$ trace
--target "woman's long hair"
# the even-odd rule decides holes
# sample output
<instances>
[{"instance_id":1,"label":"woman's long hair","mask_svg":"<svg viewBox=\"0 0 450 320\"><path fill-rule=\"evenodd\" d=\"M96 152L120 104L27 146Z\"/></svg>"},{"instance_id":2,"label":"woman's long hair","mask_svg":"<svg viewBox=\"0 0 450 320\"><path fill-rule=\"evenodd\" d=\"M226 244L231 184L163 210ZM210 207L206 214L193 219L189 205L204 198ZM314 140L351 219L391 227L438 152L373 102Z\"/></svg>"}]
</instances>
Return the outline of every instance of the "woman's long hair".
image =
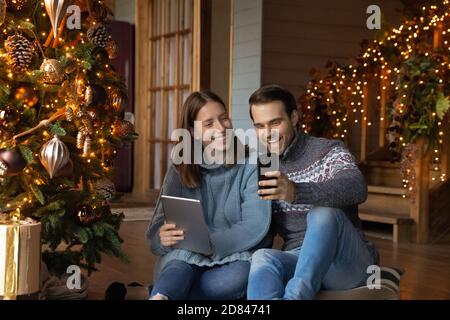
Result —
<instances>
[{"instance_id":1,"label":"woman's long hair","mask_svg":"<svg viewBox=\"0 0 450 320\"><path fill-rule=\"evenodd\" d=\"M216 102L223 106L223 110L228 110L224 102L219 96L212 92L204 90L205 91L197 91L190 94L187 98L183 105L183 110L181 117L180 128L188 130L191 132L190 138L191 152L191 163L183 163L177 166L178 172L180 173L181 183L188 188L195 188L199 187L202 180L202 176L200 172L200 166L194 163L194 123L199 111L209 102Z\"/></svg>"},{"instance_id":2,"label":"woman's long hair","mask_svg":"<svg viewBox=\"0 0 450 320\"><path fill-rule=\"evenodd\" d=\"M221 98L212 92L204 90L205 91L200 91L194 92L188 96L183 105L180 128L188 130L191 132L190 138L191 152L191 160L190 164L184 163L175 166L180 174L181 181L184 186L190 188L196 188L200 186L202 177L199 164L194 163L194 123L199 111L203 107L209 102L216 102L223 106L224 110L227 111L227 107ZM248 155L248 151L246 147L245 152L246 156ZM237 138L235 138L235 149L236 147L236 142ZM236 151L235 156L236 158Z\"/></svg>"}]
</instances>

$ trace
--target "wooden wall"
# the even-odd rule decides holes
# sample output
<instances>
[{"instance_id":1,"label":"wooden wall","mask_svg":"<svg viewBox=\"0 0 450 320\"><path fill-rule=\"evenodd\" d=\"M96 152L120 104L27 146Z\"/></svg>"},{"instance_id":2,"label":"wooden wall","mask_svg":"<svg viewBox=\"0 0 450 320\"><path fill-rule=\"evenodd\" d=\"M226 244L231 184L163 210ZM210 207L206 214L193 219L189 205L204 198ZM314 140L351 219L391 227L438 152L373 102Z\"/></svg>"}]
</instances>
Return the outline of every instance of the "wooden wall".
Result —
<instances>
[{"instance_id":1,"label":"wooden wall","mask_svg":"<svg viewBox=\"0 0 450 320\"><path fill-rule=\"evenodd\" d=\"M249 116L248 98L261 85L262 31L262 24L263 0L234 0L233 38L232 67L232 119L235 128L242 128L247 129L251 127L251 122Z\"/></svg>"},{"instance_id":2,"label":"wooden wall","mask_svg":"<svg viewBox=\"0 0 450 320\"><path fill-rule=\"evenodd\" d=\"M264 0L263 7L263 43L262 66L262 84L276 83L285 86L298 96L304 89L310 78L309 72L311 68L323 68L328 60L338 61L344 63L349 63L353 57L359 53L361 40L370 39L374 36L374 31L367 29L366 24L367 17L366 10L369 5L376 4L380 7L385 20L394 26L401 22L401 12L396 11L402 8L400 0L380 0L376 1L368 0L323 0L319 1L303 0Z\"/></svg>"},{"instance_id":3,"label":"wooden wall","mask_svg":"<svg viewBox=\"0 0 450 320\"><path fill-rule=\"evenodd\" d=\"M230 42L231 4L231 0L215 0L211 2L211 40L210 89L221 97L227 105L229 105L230 61Z\"/></svg>"}]
</instances>

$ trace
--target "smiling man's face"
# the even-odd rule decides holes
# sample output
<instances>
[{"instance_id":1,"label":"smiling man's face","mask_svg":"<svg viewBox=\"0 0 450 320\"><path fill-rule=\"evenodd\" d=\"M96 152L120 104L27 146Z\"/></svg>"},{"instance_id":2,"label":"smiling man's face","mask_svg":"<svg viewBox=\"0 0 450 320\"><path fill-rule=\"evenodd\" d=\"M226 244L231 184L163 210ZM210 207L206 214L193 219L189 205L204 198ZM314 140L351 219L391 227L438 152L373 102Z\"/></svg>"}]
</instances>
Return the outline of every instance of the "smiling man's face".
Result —
<instances>
[{"instance_id":1,"label":"smiling man's face","mask_svg":"<svg viewBox=\"0 0 450 320\"><path fill-rule=\"evenodd\" d=\"M281 154L285 151L295 137L295 127L298 121L298 115L296 110L292 112L291 117L286 113L284 105L280 100L267 103L261 104L251 106L251 110L253 121L258 137L262 143L266 145L269 151ZM279 134L273 134L275 129Z\"/></svg>"}]
</instances>

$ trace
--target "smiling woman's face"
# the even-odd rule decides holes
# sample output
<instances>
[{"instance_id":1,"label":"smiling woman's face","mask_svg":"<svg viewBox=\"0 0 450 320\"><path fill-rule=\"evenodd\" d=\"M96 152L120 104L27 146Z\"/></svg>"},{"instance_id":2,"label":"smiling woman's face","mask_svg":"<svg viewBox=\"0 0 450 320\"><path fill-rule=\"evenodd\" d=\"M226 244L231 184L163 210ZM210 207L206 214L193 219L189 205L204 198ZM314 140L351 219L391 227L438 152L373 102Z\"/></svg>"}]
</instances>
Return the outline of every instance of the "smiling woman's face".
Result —
<instances>
[{"instance_id":1,"label":"smiling woman's face","mask_svg":"<svg viewBox=\"0 0 450 320\"><path fill-rule=\"evenodd\" d=\"M226 129L232 129L232 125L227 112L223 106L220 103L209 101L199 110L195 120L201 122L201 136L203 147L209 146L214 149L223 150L227 149L229 138L226 133ZM200 133L196 132L197 137Z\"/></svg>"},{"instance_id":2,"label":"smiling woman's face","mask_svg":"<svg viewBox=\"0 0 450 320\"><path fill-rule=\"evenodd\" d=\"M293 111L290 117L288 115L285 110L283 103L280 101L273 101L273 102L251 106L251 110L255 129L259 139L262 143L266 145L269 151L274 153L283 154L292 141L295 135L295 127L298 121L298 115L296 111ZM279 134L274 134L275 130Z\"/></svg>"}]
</instances>

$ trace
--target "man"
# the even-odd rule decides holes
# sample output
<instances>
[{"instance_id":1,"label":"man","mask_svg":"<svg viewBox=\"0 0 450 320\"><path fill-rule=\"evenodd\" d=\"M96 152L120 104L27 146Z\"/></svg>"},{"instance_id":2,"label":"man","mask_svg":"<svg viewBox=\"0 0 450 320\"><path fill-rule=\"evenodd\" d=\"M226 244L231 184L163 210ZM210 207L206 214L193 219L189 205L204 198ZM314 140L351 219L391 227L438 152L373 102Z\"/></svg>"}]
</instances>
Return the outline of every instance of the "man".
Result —
<instances>
[{"instance_id":1,"label":"man","mask_svg":"<svg viewBox=\"0 0 450 320\"><path fill-rule=\"evenodd\" d=\"M299 119L296 107L296 101L291 93L279 86L271 85L258 89L249 99L251 117L259 139L272 152L280 152L280 171L267 172L266 176L274 179L259 182L260 187L271 187L258 190L262 199L272 200L273 221L275 229L284 241L283 251L272 249L261 249L253 254L247 293L248 299L314 299L318 291L322 288L329 290L344 290L367 284L367 267L378 263L378 254L373 245L364 238L358 227L359 223L357 205L365 201L367 196L367 185L352 156L342 142L309 136L296 129Z\"/></svg>"}]
</instances>

